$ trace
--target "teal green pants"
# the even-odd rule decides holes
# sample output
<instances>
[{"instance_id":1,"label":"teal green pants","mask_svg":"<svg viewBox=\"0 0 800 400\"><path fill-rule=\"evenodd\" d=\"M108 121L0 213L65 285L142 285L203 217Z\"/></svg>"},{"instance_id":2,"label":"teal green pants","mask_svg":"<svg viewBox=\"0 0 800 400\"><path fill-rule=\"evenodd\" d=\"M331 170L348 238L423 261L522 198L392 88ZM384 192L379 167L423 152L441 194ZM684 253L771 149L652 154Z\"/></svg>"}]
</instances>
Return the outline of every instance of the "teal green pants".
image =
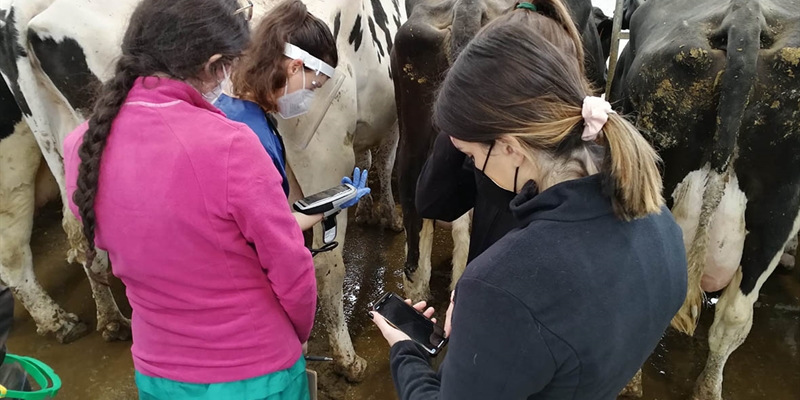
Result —
<instances>
[{"instance_id":1,"label":"teal green pants","mask_svg":"<svg viewBox=\"0 0 800 400\"><path fill-rule=\"evenodd\" d=\"M139 394L140 400L220 400L225 399L248 400L310 400L307 377L305 370L306 363L303 356L296 363L288 369L262 376L240 381L210 384L202 384L184 383L162 378L149 377L136 372L135 379Z\"/></svg>"}]
</instances>

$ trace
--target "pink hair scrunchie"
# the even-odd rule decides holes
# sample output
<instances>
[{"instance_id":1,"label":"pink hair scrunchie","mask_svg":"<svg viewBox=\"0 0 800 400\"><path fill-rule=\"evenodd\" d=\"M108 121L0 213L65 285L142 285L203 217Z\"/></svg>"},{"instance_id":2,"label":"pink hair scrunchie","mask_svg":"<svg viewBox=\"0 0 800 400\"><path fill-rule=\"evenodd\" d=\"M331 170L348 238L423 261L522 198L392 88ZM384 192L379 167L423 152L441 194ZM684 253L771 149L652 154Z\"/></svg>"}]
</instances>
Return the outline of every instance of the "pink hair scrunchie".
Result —
<instances>
[{"instance_id":1,"label":"pink hair scrunchie","mask_svg":"<svg viewBox=\"0 0 800 400\"><path fill-rule=\"evenodd\" d=\"M585 122L582 136L582 140L587 141L592 141L596 140L602 129L608 120L608 114L615 113L612 108L609 102L600 97L588 96L584 98L582 110L582 116Z\"/></svg>"}]
</instances>

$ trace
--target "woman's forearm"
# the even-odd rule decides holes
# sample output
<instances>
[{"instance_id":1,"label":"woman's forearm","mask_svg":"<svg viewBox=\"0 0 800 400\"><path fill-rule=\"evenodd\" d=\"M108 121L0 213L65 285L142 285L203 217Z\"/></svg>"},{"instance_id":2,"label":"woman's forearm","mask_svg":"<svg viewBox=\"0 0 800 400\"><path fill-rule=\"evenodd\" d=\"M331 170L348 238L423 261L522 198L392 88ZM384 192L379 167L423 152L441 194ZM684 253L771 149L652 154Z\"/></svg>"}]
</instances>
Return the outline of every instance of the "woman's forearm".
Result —
<instances>
[{"instance_id":1,"label":"woman's forearm","mask_svg":"<svg viewBox=\"0 0 800 400\"><path fill-rule=\"evenodd\" d=\"M323 214L309 215L304 214L297 212L292 213L301 229L303 231L310 229L315 225L323 220Z\"/></svg>"}]
</instances>

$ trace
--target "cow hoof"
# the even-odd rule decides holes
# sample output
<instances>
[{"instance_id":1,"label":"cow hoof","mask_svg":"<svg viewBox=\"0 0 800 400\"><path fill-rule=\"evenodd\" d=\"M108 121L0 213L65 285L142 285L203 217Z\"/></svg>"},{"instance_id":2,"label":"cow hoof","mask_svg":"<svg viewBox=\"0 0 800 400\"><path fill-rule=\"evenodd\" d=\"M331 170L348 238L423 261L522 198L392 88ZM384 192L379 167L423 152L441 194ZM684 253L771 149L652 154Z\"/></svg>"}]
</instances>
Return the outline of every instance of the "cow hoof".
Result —
<instances>
[{"instance_id":1,"label":"cow hoof","mask_svg":"<svg viewBox=\"0 0 800 400\"><path fill-rule=\"evenodd\" d=\"M64 321L61 327L54 333L59 343L66 344L70 343L88 334L89 330L87 325L79 320L74 314L67 314L68 320Z\"/></svg>"},{"instance_id":2,"label":"cow hoof","mask_svg":"<svg viewBox=\"0 0 800 400\"><path fill-rule=\"evenodd\" d=\"M109 342L116 341L126 341L131 339L131 325L130 320L124 319L107 323L104 326L98 325L98 330L102 330L102 335L105 341Z\"/></svg>"},{"instance_id":3,"label":"cow hoof","mask_svg":"<svg viewBox=\"0 0 800 400\"><path fill-rule=\"evenodd\" d=\"M363 225L373 225L374 223L373 211L374 203L371 194L368 194L362 198L357 206L356 211L356 223Z\"/></svg>"},{"instance_id":4,"label":"cow hoof","mask_svg":"<svg viewBox=\"0 0 800 400\"><path fill-rule=\"evenodd\" d=\"M398 216L400 215L395 215L392 221L390 222L383 222L383 224L389 228L391 230L398 233L403 231L404 229L402 221L402 217Z\"/></svg>"},{"instance_id":5,"label":"cow hoof","mask_svg":"<svg viewBox=\"0 0 800 400\"><path fill-rule=\"evenodd\" d=\"M706 371L704 371L699 377L696 383L692 396L692 400L722 400L721 390L722 392L722 381L714 382L713 379L708 379Z\"/></svg>"},{"instance_id":6,"label":"cow hoof","mask_svg":"<svg viewBox=\"0 0 800 400\"><path fill-rule=\"evenodd\" d=\"M780 264L785 270L790 271L795 267L795 262L796 262L795 258L796 257L789 254L784 253L781 257L780 262Z\"/></svg>"},{"instance_id":7,"label":"cow hoof","mask_svg":"<svg viewBox=\"0 0 800 400\"><path fill-rule=\"evenodd\" d=\"M345 377L349 382L353 383L357 383L361 382L364 378L367 366L367 362L362 358L356 355L354 361L350 364L346 366L338 366L337 364L336 372Z\"/></svg>"},{"instance_id":8,"label":"cow hoof","mask_svg":"<svg viewBox=\"0 0 800 400\"><path fill-rule=\"evenodd\" d=\"M373 221L374 221L372 217L369 212L361 212L359 207L359 211L357 211L356 219L356 223L360 225L365 225L367 226L374 225Z\"/></svg>"},{"instance_id":9,"label":"cow hoof","mask_svg":"<svg viewBox=\"0 0 800 400\"><path fill-rule=\"evenodd\" d=\"M712 393L707 391L700 391L700 394L696 391L692 396L692 400L722 400L722 399L721 395Z\"/></svg>"},{"instance_id":10,"label":"cow hoof","mask_svg":"<svg viewBox=\"0 0 800 400\"><path fill-rule=\"evenodd\" d=\"M379 203L374 206L373 213L375 223L381 227L396 232L402 232L404 228L402 217L396 209L386 204Z\"/></svg>"}]
</instances>

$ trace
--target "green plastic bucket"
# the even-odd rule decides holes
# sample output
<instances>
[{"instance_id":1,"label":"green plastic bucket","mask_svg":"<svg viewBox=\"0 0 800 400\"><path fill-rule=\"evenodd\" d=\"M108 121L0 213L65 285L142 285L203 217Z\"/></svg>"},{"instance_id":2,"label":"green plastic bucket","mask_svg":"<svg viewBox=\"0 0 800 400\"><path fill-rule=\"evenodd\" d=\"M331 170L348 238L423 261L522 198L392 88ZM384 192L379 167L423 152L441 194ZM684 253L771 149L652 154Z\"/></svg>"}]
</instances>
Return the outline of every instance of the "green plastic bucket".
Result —
<instances>
[{"instance_id":1,"label":"green plastic bucket","mask_svg":"<svg viewBox=\"0 0 800 400\"><path fill-rule=\"evenodd\" d=\"M26 391L10 390L0 384L0 398L9 398L27 400L41 400L54 398L61 388L62 384L61 380L54 370L40 361L30 357L21 356L10 354L6 354L4 365L18 363L33 381L37 384L40 389L36 391Z\"/></svg>"}]
</instances>

